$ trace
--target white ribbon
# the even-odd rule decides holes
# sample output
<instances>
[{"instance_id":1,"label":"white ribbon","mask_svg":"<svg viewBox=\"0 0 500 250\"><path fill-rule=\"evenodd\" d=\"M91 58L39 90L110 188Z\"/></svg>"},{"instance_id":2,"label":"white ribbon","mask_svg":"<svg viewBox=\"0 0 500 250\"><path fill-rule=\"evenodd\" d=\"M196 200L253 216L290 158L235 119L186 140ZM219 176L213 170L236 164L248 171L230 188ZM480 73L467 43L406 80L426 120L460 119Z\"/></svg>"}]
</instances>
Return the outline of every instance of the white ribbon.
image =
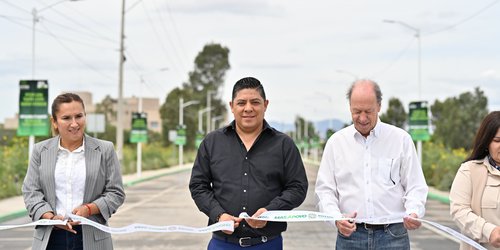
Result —
<instances>
[{"instance_id":1,"label":"white ribbon","mask_svg":"<svg viewBox=\"0 0 500 250\"><path fill-rule=\"evenodd\" d=\"M201 234L202 233L209 233L221 230L234 231L234 221L225 221L216 223L206 227L198 228L180 225L158 226L136 223L124 227L116 228L106 226L90 220L83 217L72 214L68 216L74 221L79 221L83 225L87 225L92 226L106 232L113 234L124 234L138 232L145 232L168 233L172 232L195 233ZM0 230L12 229L14 228L34 226L41 225L45 226L54 225L66 225L67 221L42 219L35 222L19 225L0 225Z\"/></svg>"},{"instance_id":2,"label":"white ribbon","mask_svg":"<svg viewBox=\"0 0 500 250\"><path fill-rule=\"evenodd\" d=\"M67 221L55 220L42 219L37 221L25 224L19 225L0 225L0 230L4 230L23 227L28 227L42 225L42 226L55 225L66 225Z\"/></svg>"},{"instance_id":3,"label":"white ribbon","mask_svg":"<svg viewBox=\"0 0 500 250\"><path fill-rule=\"evenodd\" d=\"M409 215L403 214L371 218L358 218L336 217L328 214L310 211L298 211L274 210L272 211L267 211L256 217L255 218L250 216L245 212L241 213L238 217L246 219L252 219L265 221L282 222L295 222L318 221L326 221L349 220L374 224L386 224L386 221L407 217ZM450 228L431 221L410 217L408 217L429 224L449 234L453 237L462 241L480 250L487 250L486 248L464 235L455 231Z\"/></svg>"},{"instance_id":4,"label":"white ribbon","mask_svg":"<svg viewBox=\"0 0 500 250\"><path fill-rule=\"evenodd\" d=\"M474 241L468 237L462 234L457 232L450 228L442 225L441 224L426 220L423 219L413 218L414 219L431 225L437 228L442 231L443 231L460 240L472 246L477 249L482 250L488 250L485 248L475 241Z\"/></svg>"},{"instance_id":5,"label":"white ribbon","mask_svg":"<svg viewBox=\"0 0 500 250\"><path fill-rule=\"evenodd\" d=\"M74 215L72 214L68 216L74 221L80 221L81 224L85 225L89 225L97 228L105 232L112 234L124 234L136 232L147 232L168 233L173 232L196 233L209 233L221 230L234 231L234 221L225 221L216 223L211 225L207 227L198 228L180 225L158 226L136 223L126 226L118 228L114 228L103 225L80 216Z\"/></svg>"},{"instance_id":6,"label":"white ribbon","mask_svg":"<svg viewBox=\"0 0 500 250\"><path fill-rule=\"evenodd\" d=\"M239 218L260 220L264 221L283 222L300 222L323 221L349 220L353 218L339 217L333 216L329 214L319 212L309 211L300 211L296 210L292 211L280 210L273 210L271 211L267 211L263 213L259 216L254 218L250 216L245 212L240 213Z\"/></svg>"},{"instance_id":7,"label":"white ribbon","mask_svg":"<svg viewBox=\"0 0 500 250\"><path fill-rule=\"evenodd\" d=\"M196 233L209 233L221 230L234 231L234 221L225 221L216 223L206 227L198 228L180 225L158 226L136 223L124 227L116 228L109 227L95 222L80 216L72 214L68 216L74 221L80 221L80 224L92 226L106 232L113 234L124 234L138 232L147 232L168 233L173 232ZM362 219L350 218L338 216L333 216L325 213L310 211L300 211L296 210L292 211L275 210L273 211L266 211L256 218L249 216L245 211L239 215L240 218L266 221L281 222L303 222L326 221L346 220L359 221L374 224L384 224L384 221L407 216L407 215L390 216L373 218ZM412 218L413 219L429 224L444 232L448 233L453 237L462 241L480 250L488 250L466 236L438 223L422 219ZM66 225L67 221L42 219L34 222L20 225L0 225L0 230L4 230L22 227L36 226L40 225L44 226L55 225Z\"/></svg>"}]
</instances>

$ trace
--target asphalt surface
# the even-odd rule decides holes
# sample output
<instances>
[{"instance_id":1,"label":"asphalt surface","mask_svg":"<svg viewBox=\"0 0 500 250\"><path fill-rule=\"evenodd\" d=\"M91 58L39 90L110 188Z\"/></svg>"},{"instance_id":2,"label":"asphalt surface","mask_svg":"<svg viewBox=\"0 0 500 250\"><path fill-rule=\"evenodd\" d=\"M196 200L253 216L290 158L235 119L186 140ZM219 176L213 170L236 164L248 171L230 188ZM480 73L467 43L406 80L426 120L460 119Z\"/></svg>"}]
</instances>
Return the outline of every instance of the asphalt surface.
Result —
<instances>
[{"instance_id":1,"label":"asphalt surface","mask_svg":"<svg viewBox=\"0 0 500 250\"><path fill-rule=\"evenodd\" d=\"M189 194L188 185L190 171L184 171L152 179L126 188L127 199L125 203L110 220L110 227L119 227L128 225L132 223L141 223L155 225L182 225L194 227L206 227L207 217L197 209ZM157 249L188 250L205 249L211 237L211 234L163 233L132 233L134 234L113 235L114 248L127 250L136 249ZM318 250L335 249L336 230L324 222L298 222L288 224L288 230L283 234L284 242L284 249L288 250L311 249ZM458 249L459 244L430 226L425 225L418 230L410 232L411 248L416 250L423 249ZM33 229L28 227L16 229L0 231L0 249L30 249ZM457 230L450 218L448 205L434 200L429 200L427 204L427 211L425 219L440 223ZM298 209L316 211L314 193L314 186L317 170L317 166L308 166L307 171L310 186L306 200ZM1 224L22 224L31 222L28 217L21 217Z\"/></svg>"}]
</instances>

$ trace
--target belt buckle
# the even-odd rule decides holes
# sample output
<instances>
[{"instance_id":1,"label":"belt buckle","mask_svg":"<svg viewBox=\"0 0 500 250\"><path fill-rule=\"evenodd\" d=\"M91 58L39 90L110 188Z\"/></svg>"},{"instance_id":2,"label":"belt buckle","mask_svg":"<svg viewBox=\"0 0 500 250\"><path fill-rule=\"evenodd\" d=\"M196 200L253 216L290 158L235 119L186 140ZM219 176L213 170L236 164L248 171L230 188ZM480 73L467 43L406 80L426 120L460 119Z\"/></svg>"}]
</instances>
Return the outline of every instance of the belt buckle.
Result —
<instances>
[{"instance_id":1,"label":"belt buckle","mask_svg":"<svg viewBox=\"0 0 500 250\"><path fill-rule=\"evenodd\" d=\"M243 247L248 247L252 245L250 243L251 237L242 237L241 239L240 237L238 241L240 246ZM242 241L246 241L246 240L250 241L246 244Z\"/></svg>"}]
</instances>

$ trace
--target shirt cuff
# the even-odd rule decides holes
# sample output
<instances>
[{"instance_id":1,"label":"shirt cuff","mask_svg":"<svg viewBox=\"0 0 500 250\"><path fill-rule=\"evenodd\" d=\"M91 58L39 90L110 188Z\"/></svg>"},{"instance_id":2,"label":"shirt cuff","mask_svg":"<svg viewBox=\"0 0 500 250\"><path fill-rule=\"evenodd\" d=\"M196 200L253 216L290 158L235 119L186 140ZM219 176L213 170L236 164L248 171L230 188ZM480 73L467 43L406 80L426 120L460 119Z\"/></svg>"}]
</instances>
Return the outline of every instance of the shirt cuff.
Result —
<instances>
[{"instance_id":1,"label":"shirt cuff","mask_svg":"<svg viewBox=\"0 0 500 250\"><path fill-rule=\"evenodd\" d=\"M493 230L494 230L496 226L493 224L488 222L484 224L482 232L484 242L489 242L489 239Z\"/></svg>"},{"instance_id":2,"label":"shirt cuff","mask_svg":"<svg viewBox=\"0 0 500 250\"><path fill-rule=\"evenodd\" d=\"M216 208L215 208L210 211L209 217L212 222L213 220L213 223L217 223L218 222L217 219L220 214L225 213L225 211L220 207Z\"/></svg>"}]
</instances>

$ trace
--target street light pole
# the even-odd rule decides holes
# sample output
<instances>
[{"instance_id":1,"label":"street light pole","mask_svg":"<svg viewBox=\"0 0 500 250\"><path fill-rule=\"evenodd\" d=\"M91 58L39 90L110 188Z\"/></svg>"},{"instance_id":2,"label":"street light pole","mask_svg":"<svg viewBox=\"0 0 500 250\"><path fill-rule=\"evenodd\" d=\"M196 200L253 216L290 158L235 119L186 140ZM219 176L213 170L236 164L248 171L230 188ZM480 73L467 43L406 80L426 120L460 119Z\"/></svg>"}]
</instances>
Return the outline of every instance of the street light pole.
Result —
<instances>
[{"instance_id":1,"label":"street light pole","mask_svg":"<svg viewBox=\"0 0 500 250\"><path fill-rule=\"evenodd\" d=\"M118 98L117 109L116 139L117 155L120 162L123 160L123 116L124 116L123 112L124 108L123 93L123 70L125 58L124 53L124 35L125 13L125 0L122 0L121 21L120 37L119 70Z\"/></svg>"},{"instance_id":2,"label":"street light pole","mask_svg":"<svg viewBox=\"0 0 500 250\"><path fill-rule=\"evenodd\" d=\"M36 64L36 51L35 47L36 29L36 23L41 20L40 19L39 13L47 9L54 7L54 6L66 1L79 1L77 0L63 0L56 2L38 10L35 8L32 9L32 62L32 79L35 80ZM35 136L31 135L29 137L29 147L28 149L29 159L31 159L32 150L34 146L35 140Z\"/></svg>"},{"instance_id":3,"label":"street light pole","mask_svg":"<svg viewBox=\"0 0 500 250\"><path fill-rule=\"evenodd\" d=\"M420 29L414 27L409 25L408 24L401 21L395 20L383 20L383 22L389 23L393 23L401 25L415 32L415 37L417 38L418 42L418 63L417 67L418 77L418 97L420 101L421 99L421 48L421 36ZM420 163L422 163L422 141L418 139L417 144L417 153L420 160Z\"/></svg>"},{"instance_id":4,"label":"street light pole","mask_svg":"<svg viewBox=\"0 0 500 250\"><path fill-rule=\"evenodd\" d=\"M407 28L415 32L415 37L417 38L418 42L418 63L417 67L418 89L418 95L419 101L421 98L421 38L420 29L414 27L404 22L396 20L383 20L383 22L389 23L398 24Z\"/></svg>"},{"instance_id":5,"label":"street light pole","mask_svg":"<svg viewBox=\"0 0 500 250\"><path fill-rule=\"evenodd\" d=\"M215 122L224 118L224 116L218 116L211 118L211 124L212 122L211 127L211 128L215 130Z\"/></svg>"},{"instance_id":6,"label":"street light pole","mask_svg":"<svg viewBox=\"0 0 500 250\"><path fill-rule=\"evenodd\" d=\"M183 120L183 116L184 116L183 112L184 108L194 104L198 104L200 102L197 100L193 100L186 102L184 102L183 97L180 97L179 100L179 127L182 129L184 125ZM183 147L182 143L179 143L179 166L182 166L183 164Z\"/></svg>"},{"instance_id":7,"label":"street light pole","mask_svg":"<svg viewBox=\"0 0 500 250\"><path fill-rule=\"evenodd\" d=\"M207 92L207 108L210 109L211 109L211 95L217 92L209 89ZM207 116L206 133L208 134L211 130L211 126L210 128L211 122L211 112L209 112L208 111Z\"/></svg>"},{"instance_id":8,"label":"street light pole","mask_svg":"<svg viewBox=\"0 0 500 250\"><path fill-rule=\"evenodd\" d=\"M198 111L198 131L201 132L203 131L202 121L203 117L203 113L209 112L210 111L214 109L214 107L208 107L203 109L202 109ZM208 134L208 131L207 132Z\"/></svg>"}]
</instances>

